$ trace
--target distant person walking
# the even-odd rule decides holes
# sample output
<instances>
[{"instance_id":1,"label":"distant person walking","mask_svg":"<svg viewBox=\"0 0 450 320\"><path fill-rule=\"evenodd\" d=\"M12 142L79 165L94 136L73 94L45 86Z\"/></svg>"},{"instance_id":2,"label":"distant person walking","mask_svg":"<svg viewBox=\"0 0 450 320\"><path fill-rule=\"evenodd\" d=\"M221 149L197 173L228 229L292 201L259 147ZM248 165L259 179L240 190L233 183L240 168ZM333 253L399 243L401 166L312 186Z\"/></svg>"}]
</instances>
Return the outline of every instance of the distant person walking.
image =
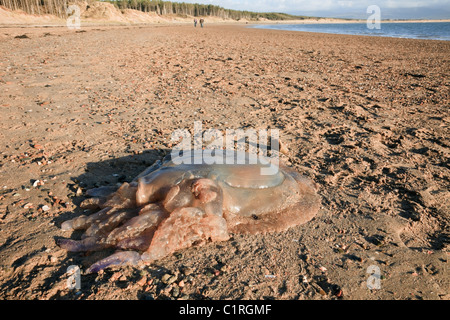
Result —
<instances>
[{"instance_id":1,"label":"distant person walking","mask_svg":"<svg viewBox=\"0 0 450 320\"><path fill-rule=\"evenodd\" d=\"M201 28L203 28L204 20L205 19L201 18L200 21Z\"/></svg>"},{"instance_id":2,"label":"distant person walking","mask_svg":"<svg viewBox=\"0 0 450 320\"><path fill-rule=\"evenodd\" d=\"M198 26L197 25L197 21L198 23L197 19L194 19L194 27Z\"/></svg>"}]
</instances>

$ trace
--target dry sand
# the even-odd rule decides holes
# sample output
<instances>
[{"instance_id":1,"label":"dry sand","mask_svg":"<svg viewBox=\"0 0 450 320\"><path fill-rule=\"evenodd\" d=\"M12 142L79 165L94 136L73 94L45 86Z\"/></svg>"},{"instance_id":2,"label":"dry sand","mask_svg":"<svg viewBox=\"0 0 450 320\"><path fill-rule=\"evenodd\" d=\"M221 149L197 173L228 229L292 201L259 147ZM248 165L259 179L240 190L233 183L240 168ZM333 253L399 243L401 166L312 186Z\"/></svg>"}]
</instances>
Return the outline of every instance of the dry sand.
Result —
<instances>
[{"instance_id":1,"label":"dry sand","mask_svg":"<svg viewBox=\"0 0 450 320\"><path fill-rule=\"evenodd\" d=\"M208 25L203 29L185 26L139 27L94 27L76 31L63 28L0 28L0 105L1 111L0 134L0 297L4 299L176 299L449 299L448 255L449 251L449 68L450 42L318 34ZM128 181L171 147L170 135L177 128L192 129L196 120L202 120L204 129L278 128L288 151L285 161L318 183L322 204L319 214L310 222L281 233L251 236L236 235L229 241L184 250L142 270L126 267L107 270L102 274L81 275L81 290L68 290L66 269L71 265L79 265L83 270L106 253L77 254L67 253L55 245L54 238L71 236L59 230L60 223L83 212L78 206L88 187ZM380 289L367 288L368 270L380 270Z\"/></svg>"}]
</instances>

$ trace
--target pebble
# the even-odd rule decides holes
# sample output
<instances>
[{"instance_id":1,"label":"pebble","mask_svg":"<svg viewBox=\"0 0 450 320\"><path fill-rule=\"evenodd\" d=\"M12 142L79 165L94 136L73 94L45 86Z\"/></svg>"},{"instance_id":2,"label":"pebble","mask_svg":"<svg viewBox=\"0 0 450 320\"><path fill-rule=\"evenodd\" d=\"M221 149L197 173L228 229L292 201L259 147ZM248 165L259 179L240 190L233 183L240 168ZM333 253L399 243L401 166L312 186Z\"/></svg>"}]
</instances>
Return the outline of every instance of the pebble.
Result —
<instances>
[{"instance_id":1,"label":"pebble","mask_svg":"<svg viewBox=\"0 0 450 320\"><path fill-rule=\"evenodd\" d=\"M322 272L326 272L327 270L328 269L322 266L319 267L319 268Z\"/></svg>"},{"instance_id":2,"label":"pebble","mask_svg":"<svg viewBox=\"0 0 450 320\"><path fill-rule=\"evenodd\" d=\"M316 284L311 283L311 285L320 295L325 296L328 294L323 290L323 288Z\"/></svg>"},{"instance_id":3,"label":"pebble","mask_svg":"<svg viewBox=\"0 0 450 320\"><path fill-rule=\"evenodd\" d=\"M144 276L137 282L138 285L142 287L143 286L147 283L147 278L148 277Z\"/></svg>"},{"instance_id":4,"label":"pebble","mask_svg":"<svg viewBox=\"0 0 450 320\"><path fill-rule=\"evenodd\" d=\"M123 276L124 275L120 272L115 272L111 277L109 280L112 282L116 281L122 278Z\"/></svg>"},{"instance_id":5,"label":"pebble","mask_svg":"<svg viewBox=\"0 0 450 320\"><path fill-rule=\"evenodd\" d=\"M341 298L343 297L343 293L342 289L337 289L335 293L334 294L337 298Z\"/></svg>"},{"instance_id":6,"label":"pebble","mask_svg":"<svg viewBox=\"0 0 450 320\"><path fill-rule=\"evenodd\" d=\"M173 287L172 291L172 295L175 299L176 298L179 296L180 292L180 288L178 286L174 286L176 287Z\"/></svg>"},{"instance_id":7,"label":"pebble","mask_svg":"<svg viewBox=\"0 0 450 320\"><path fill-rule=\"evenodd\" d=\"M182 274L186 276L191 274L193 273L193 269L189 267L184 266L180 268L180 270L182 273Z\"/></svg>"},{"instance_id":8,"label":"pebble","mask_svg":"<svg viewBox=\"0 0 450 320\"><path fill-rule=\"evenodd\" d=\"M169 274L165 274L161 277L161 281L164 283L167 283L168 279L172 276Z\"/></svg>"},{"instance_id":9,"label":"pebble","mask_svg":"<svg viewBox=\"0 0 450 320\"><path fill-rule=\"evenodd\" d=\"M33 204L31 203L27 203L22 207L25 209L33 208Z\"/></svg>"},{"instance_id":10,"label":"pebble","mask_svg":"<svg viewBox=\"0 0 450 320\"><path fill-rule=\"evenodd\" d=\"M177 277L173 275L167 273L162 276L161 281L165 284L169 285L173 283L177 280Z\"/></svg>"}]
</instances>

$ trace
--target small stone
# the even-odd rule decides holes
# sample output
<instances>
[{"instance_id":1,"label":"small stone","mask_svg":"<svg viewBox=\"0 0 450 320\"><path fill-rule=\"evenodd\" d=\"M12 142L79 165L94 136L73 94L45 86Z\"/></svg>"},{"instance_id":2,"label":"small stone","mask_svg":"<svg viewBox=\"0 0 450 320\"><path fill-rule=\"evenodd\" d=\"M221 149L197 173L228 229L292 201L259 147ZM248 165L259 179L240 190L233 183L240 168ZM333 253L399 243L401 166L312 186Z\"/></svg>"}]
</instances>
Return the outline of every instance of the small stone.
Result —
<instances>
[{"instance_id":1,"label":"small stone","mask_svg":"<svg viewBox=\"0 0 450 320\"><path fill-rule=\"evenodd\" d=\"M191 274L192 274L193 270L192 268L184 266L183 265L180 269L180 271L181 271L183 275L187 276Z\"/></svg>"},{"instance_id":2,"label":"small stone","mask_svg":"<svg viewBox=\"0 0 450 320\"><path fill-rule=\"evenodd\" d=\"M167 283L168 279L172 276L169 274L164 274L161 279L161 280L163 283Z\"/></svg>"},{"instance_id":3,"label":"small stone","mask_svg":"<svg viewBox=\"0 0 450 320\"><path fill-rule=\"evenodd\" d=\"M26 203L23 207L24 209L28 209L33 208L33 204L31 203Z\"/></svg>"},{"instance_id":4,"label":"small stone","mask_svg":"<svg viewBox=\"0 0 450 320\"><path fill-rule=\"evenodd\" d=\"M143 286L147 283L147 278L148 277L144 276L137 282L138 285L142 287Z\"/></svg>"},{"instance_id":5,"label":"small stone","mask_svg":"<svg viewBox=\"0 0 450 320\"><path fill-rule=\"evenodd\" d=\"M42 209L44 212L47 212L51 209L50 208L48 205L44 205L43 204Z\"/></svg>"},{"instance_id":6,"label":"small stone","mask_svg":"<svg viewBox=\"0 0 450 320\"><path fill-rule=\"evenodd\" d=\"M120 278L122 277L122 273L120 272L115 272L111 277L109 280L112 282L116 281Z\"/></svg>"},{"instance_id":7,"label":"small stone","mask_svg":"<svg viewBox=\"0 0 450 320\"><path fill-rule=\"evenodd\" d=\"M126 281L127 279L128 278L124 275L122 275L119 279L119 281Z\"/></svg>"},{"instance_id":8,"label":"small stone","mask_svg":"<svg viewBox=\"0 0 450 320\"><path fill-rule=\"evenodd\" d=\"M177 277L176 276L172 276L168 279L168 283L169 285L173 283L177 280Z\"/></svg>"},{"instance_id":9,"label":"small stone","mask_svg":"<svg viewBox=\"0 0 450 320\"><path fill-rule=\"evenodd\" d=\"M343 293L342 289L338 289L335 293L335 295L337 298L341 298L343 297Z\"/></svg>"},{"instance_id":10,"label":"small stone","mask_svg":"<svg viewBox=\"0 0 450 320\"><path fill-rule=\"evenodd\" d=\"M173 287L172 291L172 295L175 299L176 298L179 296L180 292L180 290L178 286L174 286L176 287Z\"/></svg>"},{"instance_id":11,"label":"small stone","mask_svg":"<svg viewBox=\"0 0 450 320\"><path fill-rule=\"evenodd\" d=\"M176 252L178 253L174 253L174 255L177 259L181 259L183 257L182 254L183 253Z\"/></svg>"},{"instance_id":12,"label":"small stone","mask_svg":"<svg viewBox=\"0 0 450 320\"><path fill-rule=\"evenodd\" d=\"M173 283L177 280L177 277L173 275L167 273L162 276L161 281L165 284L169 285Z\"/></svg>"},{"instance_id":13,"label":"small stone","mask_svg":"<svg viewBox=\"0 0 450 320\"><path fill-rule=\"evenodd\" d=\"M321 287L317 287L319 288L316 288L317 292L323 296L327 295L326 294L326 293Z\"/></svg>"}]
</instances>

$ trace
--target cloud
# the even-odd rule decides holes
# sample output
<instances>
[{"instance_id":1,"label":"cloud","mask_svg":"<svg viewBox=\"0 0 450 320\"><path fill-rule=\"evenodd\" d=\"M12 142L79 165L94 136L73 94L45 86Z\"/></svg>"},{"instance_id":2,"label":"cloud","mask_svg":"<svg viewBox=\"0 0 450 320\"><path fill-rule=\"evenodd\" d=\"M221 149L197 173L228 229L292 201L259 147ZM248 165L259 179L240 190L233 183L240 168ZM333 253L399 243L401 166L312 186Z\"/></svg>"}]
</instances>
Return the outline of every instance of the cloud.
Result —
<instances>
[{"instance_id":1,"label":"cloud","mask_svg":"<svg viewBox=\"0 0 450 320\"><path fill-rule=\"evenodd\" d=\"M371 5L378 5L383 13L390 18L397 16L400 18L408 18L411 14L410 18L420 18L420 15L429 17L434 16L441 18L450 18L450 0L323 0L319 1L305 0L174 0L194 3L198 3L218 5L228 9L256 11L257 12L282 12L301 15L346 17L355 18L364 18L366 15L366 9ZM423 10L421 14L419 9Z\"/></svg>"},{"instance_id":2,"label":"cloud","mask_svg":"<svg viewBox=\"0 0 450 320\"><path fill-rule=\"evenodd\" d=\"M428 8L432 7L435 8L439 7L444 8L450 6L450 0L324 0L320 1L302 0L184 0L185 2L210 4L219 5L226 8L241 10L264 11L277 11L281 10L296 11L311 11L330 10L346 8L359 8L364 9L371 5L377 5L381 8L416 8L421 7Z\"/></svg>"}]
</instances>

